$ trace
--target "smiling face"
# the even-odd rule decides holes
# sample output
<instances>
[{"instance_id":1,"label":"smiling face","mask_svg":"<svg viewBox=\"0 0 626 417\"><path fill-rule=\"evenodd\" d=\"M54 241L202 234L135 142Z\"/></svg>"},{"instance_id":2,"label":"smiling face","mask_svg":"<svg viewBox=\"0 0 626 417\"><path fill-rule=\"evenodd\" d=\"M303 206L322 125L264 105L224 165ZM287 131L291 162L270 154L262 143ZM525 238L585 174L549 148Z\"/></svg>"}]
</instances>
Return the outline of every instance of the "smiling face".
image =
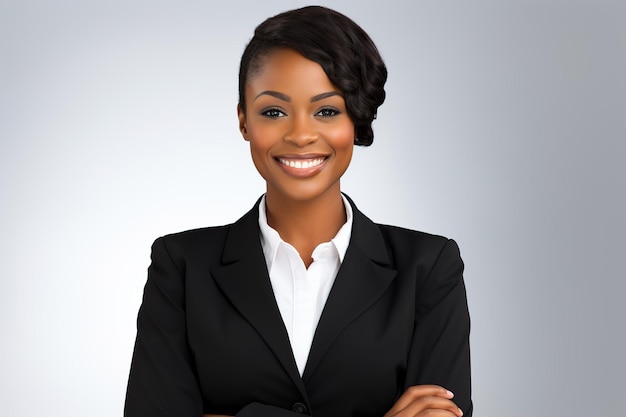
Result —
<instances>
[{"instance_id":1,"label":"smiling face","mask_svg":"<svg viewBox=\"0 0 626 417\"><path fill-rule=\"evenodd\" d=\"M253 161L257 169L267 183L267 197L301 201L311 200L335 193L339 194L340 178L349 165L352 155L355 133L354 125L347 113L345 103L340 90L331 83L321 66L290 49L278 49L265 58L259 71L250 77L246 84L246 112L238 108L240 129L245 140L249 141Z\"/></svg>"}]
</instances>

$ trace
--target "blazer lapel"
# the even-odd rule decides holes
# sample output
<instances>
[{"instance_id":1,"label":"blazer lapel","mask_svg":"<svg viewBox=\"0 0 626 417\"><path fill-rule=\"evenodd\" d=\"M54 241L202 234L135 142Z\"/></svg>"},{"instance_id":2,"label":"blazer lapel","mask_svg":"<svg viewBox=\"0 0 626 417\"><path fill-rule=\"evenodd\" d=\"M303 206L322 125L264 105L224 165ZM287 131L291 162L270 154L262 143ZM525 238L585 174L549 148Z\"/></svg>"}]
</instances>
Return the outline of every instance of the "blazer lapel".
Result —
<instances>
[{"instance_id":1,"label":"blazer lapel","mask_svg":"<svg viewBox=\"0 0 626 417\"><path fill-rule=\"evenodd\" d=\"M349 246L326 303L316 331L303 376L305 381L310 377L328 349L340 332L352 321L381 297L398 273L392 267L383 237L377 226L359 211L358 211L350 199L354 214L352 232Z\"/></svg>"},{"instance_id":2,"label":"blazer lapel","mask_svg":"<svg viewBox=\"0 0 626 417\"><path fill-rule=\"evenodd\" d=\"M215 281L236 308L255 328L273 351L285 370L292 379L305 398L307 398L305 388L296 366L286 330L283 323L272 289L260 241L260 233L258 223L258 200L256 206L231 226L225 244L222 260L222 265L212 270Z\"/></svg>"}]
</instances>

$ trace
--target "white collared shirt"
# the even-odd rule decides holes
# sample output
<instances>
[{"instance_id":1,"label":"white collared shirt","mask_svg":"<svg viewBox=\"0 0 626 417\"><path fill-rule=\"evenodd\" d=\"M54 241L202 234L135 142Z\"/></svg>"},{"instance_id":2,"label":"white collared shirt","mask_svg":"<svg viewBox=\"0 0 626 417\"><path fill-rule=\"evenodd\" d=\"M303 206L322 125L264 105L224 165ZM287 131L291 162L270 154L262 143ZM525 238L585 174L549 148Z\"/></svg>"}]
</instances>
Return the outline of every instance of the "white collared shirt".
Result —
<instances>
[{"instance_id":1,"label":"white collared shirt","mask_svg":"<svg viewBox=\"0 0 626 417\"><path fill-rule=\"evenodd\" d=\"M259 205L259 223L261 234L261 242L273 291L288 334L294 356L300 375L303 374L315 331L332 286L348 247L351 235L353 216L352 208L346 198L342 195L347 220L331 241L319 244L312 253L313 261L307 269L297 250L290 244L282 240L277 231L268 225L264 195Z\"/></svg>"}]
</instances>

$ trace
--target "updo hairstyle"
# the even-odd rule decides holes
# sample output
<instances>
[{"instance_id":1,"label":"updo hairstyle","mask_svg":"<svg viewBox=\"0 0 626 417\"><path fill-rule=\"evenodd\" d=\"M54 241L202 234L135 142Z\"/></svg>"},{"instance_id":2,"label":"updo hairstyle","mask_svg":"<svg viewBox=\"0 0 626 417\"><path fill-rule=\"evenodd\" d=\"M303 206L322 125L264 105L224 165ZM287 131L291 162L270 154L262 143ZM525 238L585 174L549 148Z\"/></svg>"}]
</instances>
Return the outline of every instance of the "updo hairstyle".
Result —
<instances>
[{"instance_id":1,"label":"updo hairstyle","mask_svg":"<svg viewBox=\"0 0 626 417\"><path fill-rule=\"evenodd\" d=\"M355 145L368 146L373 142L372 122L376 117L378 107L384 102L385 96L384 84L387 78L387 69L374 43L365 31L348 17L328 8L317 6L309 6L279 14L266 20L257 27L241 58L239 76L239 101L241 109L245 114L245 83L261 71L266 57L275 50L285 48L295 50L306 58L318 63L323 69L331 82L341 90L345 101L348 114L355 126Z\"/></svg>"}]
</instances>

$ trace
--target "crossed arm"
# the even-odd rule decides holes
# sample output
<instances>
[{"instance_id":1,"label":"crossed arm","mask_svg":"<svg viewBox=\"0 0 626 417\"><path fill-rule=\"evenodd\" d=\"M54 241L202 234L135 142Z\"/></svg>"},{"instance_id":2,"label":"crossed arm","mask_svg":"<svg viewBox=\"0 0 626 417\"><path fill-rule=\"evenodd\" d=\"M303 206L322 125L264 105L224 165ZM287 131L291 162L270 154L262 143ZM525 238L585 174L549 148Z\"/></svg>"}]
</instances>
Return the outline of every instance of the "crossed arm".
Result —
<instances>
[{"instance_id":1,"label":"crossed arm","mask_svg":"<svg viewBox=\"0 0 626 417\"><path fill-rule=\"evenodd\" d=\"M392 407L383 417L460 417L464 414L458 406L452 401L453 393L440 386L432 385L419 385L408 388ZM204 414L203 417L234 417L229 416L210 414Z\"/></svg>"}]
</instances>

